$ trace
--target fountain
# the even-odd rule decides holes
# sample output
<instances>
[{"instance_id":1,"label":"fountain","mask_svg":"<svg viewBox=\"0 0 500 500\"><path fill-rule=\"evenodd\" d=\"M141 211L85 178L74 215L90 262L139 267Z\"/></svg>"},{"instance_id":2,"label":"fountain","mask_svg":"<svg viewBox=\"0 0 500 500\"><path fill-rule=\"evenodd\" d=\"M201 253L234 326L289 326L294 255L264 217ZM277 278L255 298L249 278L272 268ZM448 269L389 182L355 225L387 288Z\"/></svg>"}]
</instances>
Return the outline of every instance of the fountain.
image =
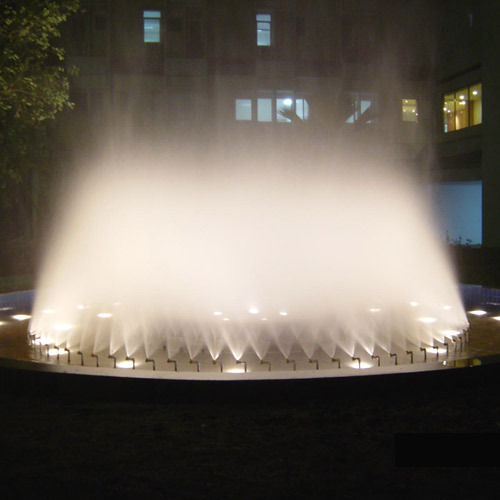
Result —
<instances>
[{"instance_id":1,"label":"fountain","mask_svg":"<svg viewBox=\"0 0 500 500\"><path fill-rule=\"evenodd\" d=\"M312 372L327 368L333 373L341 364L361 368L382 362L388 365L400 364L421 352L460 334L469 326L450 267L433 230L433 224L420 193L410 180L393 167L338 154L311 164L292 156L261 155L225 155L196 161L166 155L160 158L130 153L119 165L110 161L97 162L70 188L41 272L29 330L38 345L52 346L58 354L73 351L94 364L113 363L108 366L146 366L150 369L185 372L235 373L308 370Z\"/></svg>"}]
</instances>

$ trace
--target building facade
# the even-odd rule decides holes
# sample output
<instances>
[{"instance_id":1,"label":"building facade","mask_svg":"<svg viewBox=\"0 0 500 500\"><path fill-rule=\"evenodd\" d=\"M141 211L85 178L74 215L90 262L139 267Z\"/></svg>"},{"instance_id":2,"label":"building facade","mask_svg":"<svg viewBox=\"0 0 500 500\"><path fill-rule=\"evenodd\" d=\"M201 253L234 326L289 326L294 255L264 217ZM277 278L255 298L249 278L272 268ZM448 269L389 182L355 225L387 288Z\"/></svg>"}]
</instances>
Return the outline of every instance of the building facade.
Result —
<instances>
[{"instance_id":1,"label":"building facade","mask_svg":"<svg viewBox=\"0 0 500 500\"><path fill-rule=\"evenodd\" d=\"M311 143L337 143L369 151L382 150L387 159L412 167L418 176L433 182L443 216L443 226L452 240L469 240L475 244L500 245L498 230L498 202L494 197L499 172L494 167L496 154L494 102L494 84L498 79L492 42L492 17L484 16L483 3L493 16L495 7L486 2L450 2L379 0L149 0L85 0L84 11L69 23L64 37L68 64L79 67L79 75L72 84L73 111L62 129L61 149L89 155L89 146L118 147L134 137L155 145L170 145L189 141L207 145L228 143L280 149L300 139ZM479 220L454 221L453 214L460 212L465 192L470 199L470 210L477 210L479 186L481 207ZM457 23L451 31L448 26L450 9ZM458 107L467 107L467 118Z\"/></svg>"}]
</instances>

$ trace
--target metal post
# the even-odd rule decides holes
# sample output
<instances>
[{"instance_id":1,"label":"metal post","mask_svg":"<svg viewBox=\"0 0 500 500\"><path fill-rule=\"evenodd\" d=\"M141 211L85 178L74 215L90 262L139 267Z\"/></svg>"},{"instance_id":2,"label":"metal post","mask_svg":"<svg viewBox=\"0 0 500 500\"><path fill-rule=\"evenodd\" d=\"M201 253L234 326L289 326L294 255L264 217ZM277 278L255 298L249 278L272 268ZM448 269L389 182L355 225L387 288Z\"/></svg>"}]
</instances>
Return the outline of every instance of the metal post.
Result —
<instances>
[{"instance_id":1,"label":"metal post","mask_svg":"<svg viewBox=\"0 0 500 500\"><path fill-rule=\"evenodd\" d=\"M70 364L70 349L66 347L64 350L67 352L67 364Z\"/></svg>"},{"instance_id":2,"label":"metal post","mask_svg":"<svg viewBox=\"0 0 500 500\"><path fill-rule=\"evenodd\" d=\"M261 360L260 363L262 365L267 364L268 366L268 370L270 373L271 369L271 363L268 361Z\"/></svg>"},{"instance_id":3,"label":"metal post","mask_svg":"<svg viewBox=\"0 0 500 500\"><path fill-rule=\"evenodd\" d=\"M78 351L77 354L81 356L81 366L84 366L84 355L82 351Z\"/></svg>"},{"instance_id":4,"label":"metal post","mask_svg":"<svg viewBox=\"0 0 500 500\"><path fill-rule=\"evenodd\" d=\"M223 365L224 364L220 363L220 371L222 374L223 370ZM212 363L213 365L217 365L217 361L215 360L213 360Z\"/></svg>"},{"instance_id":5,"label":"metal post","mask_svg":"<svg viewBox=\"0 0 500 500\"><path fill-rule=\"evenodd\" d=\"M470 342L470 327L465 330L464 331L465 336L467 344L468 343Z\"/></svg>"},{"instance_id":6,"label":"metal post","mask_svg":"<svg viewBox=\"0 0 500 500\"><path fill-rule=\"evenodd\" d=\"M177 372L177 361L173 359L167 358L167 363L173 363L174 365L174 371Z\"/></svg>"},{"instance_id":7,"label":"metal post","mask_svg":"<svg viewBox=\"0 0 500 500\"><path fill-rule=\"evenodd\" d=\"M200 365L199 361L190 359L189 363L192 364L196 364L196 371L199 372L200 372Z\"/></svg>"},{"instance_id":8,"label":"metal post","mask_svg":"<svg viewBox=\"0 0 500 500\"><path fill-rule=\"evenodd\" d=\"M134 371L135 369L135 358L127 356L125 359L127 360L131 360L133 364L132 368L133 368Z\"/></svg>"},{"instance_id":9,"label":"metal post","mask_svg":"<svg viewBox=\"0 0 500 500\"><path fill-rule=\"evenodd\" d=\"M117 366L117 362L116 357L110 354L109 356L108 354L108 359L112 359L113 361L113 368L116 368Z\"/></svg>"},{"instance_id":10,"label":"metal post","mask_svg":"<svg viewBox=\"0 0 500 500\"><path fill-rule=\"evenodd\" d=\"M295 372L296 368L296 364L295 360L286 359L287 364L291 363L293 365L293 369Z\"/></svg>"},{"instance_id":11,"label":"metal post","mask_svg":"<svg viewBox=\"0 0 500 500\"><path fill-rule=\"evenodd\" d=\"M353 355L352 360L354 361L358 361L358 369L361 369L361 362L360 357L354 357Z\"/></svg>"},{"instance_id":12,"label":"metal post","mask_svg":"<svg viewBox=\"0 0 500 500\"><path fill-rule=\"evenodd\" d=\"M93 353L92 352L91 357L95 357L96 359L96 367L99 367L99 359L97 354Z\"/></svg>"},{"instance_id":13,"label":"metal post","mask_svg":"<svg viewBox=\"0 0 500 500\"><path fill-rule=\"evenodd\" d=\"M439 347L435 345L433 345L432 348L436 349L436 360L440 359L439 358Z\"/></svg>"},{"instance_id":14,"label":"metal post","mask_svg":"<svg viewBox=\"0 0 500 500\"><path fill-rule=\"evenodd\" d=\"M335 362L339 363L338 364L338 367L340 370L341 366L341 361L340 359L332 358L331 359L332 363Z\"/></svg>"},{"instance_id":15,"label":"metal post","mask_svg":"<svg viewBox=\"0 0 500 500\"><path fill-rule=\"evenodd\" d=\"M236 364L243 364L244 366L244 372L247 373L247 362L242 360L236 360Z\"/></svg>"},{"instance_id":16,"label":"metal post","mask_svg":"<svg viewBox=\"0 0 500 500\"><path fill-rule=\"evenodd\" d=\"M319 370L319 361L317 360L309 359L309 363L314 363L316 367L316 370Z\"/></svg>"},{"instance_id":17,"label":"metal post","mask_svg":"<svg viewBox=\"0 0 500 500\"><path fill-rule=\"evenodd\" d=\"M394 357L395 361L395 365L398 365L398 360L397 353L390 353L390 357Z\"/></svg>"},{"instance_id":18,"label":"metal post","mask_svg":"<svg viewBox=\"0 0 500 500\"><path fill-rule=\"evenodd\" d=\"M423 351L424 353L424 362L428 361L427 360L427 352L425 347L420 347L420 351Z\"/></svg>"},{"instance_id":19,"label":"metal post","mask_svg":"<svg viewBox=\"0 0 500 500\"><path fill-rule=\"evenodd\" d=\"M410 364L413 364L414 360L414 356L413 351L409 350L406 350L406 354L410 356Z\"/></svg>"},{"instance_id":20,"label":"metal post","mask_svg":"<svg viewBox=\"0 0 500 500\"><path fill-rule=\"evenodd\" d=\"M146 357L145 362L150 362L152 363L153 371L157 370L156 369L155 360L153 359L147 358Z\"/></svg>"},{"instance_id":21,"label":"metal post","mask_svg":"<svg viewBox=\"0 0 500 500\"><path fill-rule=\"evenodd\" d=\"M380 356L378 355L373 355L372 354L371 359L377 359L377 366L380 367Z\"/></svg>"}]
</instances>

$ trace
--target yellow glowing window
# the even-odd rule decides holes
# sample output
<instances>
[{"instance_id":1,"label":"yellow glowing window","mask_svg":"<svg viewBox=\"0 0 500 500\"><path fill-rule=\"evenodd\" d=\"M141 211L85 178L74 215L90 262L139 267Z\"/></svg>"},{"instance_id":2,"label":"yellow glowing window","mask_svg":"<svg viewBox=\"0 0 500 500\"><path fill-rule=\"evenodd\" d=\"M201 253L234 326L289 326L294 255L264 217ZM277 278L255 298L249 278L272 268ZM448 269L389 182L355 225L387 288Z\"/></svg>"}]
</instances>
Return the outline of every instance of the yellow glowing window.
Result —
<instances>
[{"instance_id":1,"label":"yellow glowing window","mask_svg":"<svg viewBox=\"0 0 500 500\"><path fill-rule=\"evenodd\" d=\"M402 115L402 121L409 122L418 122L418 118L417 99L402 99L401 105Z\"/></svg>"},{"instance_id":2,"label":"yellow glowing window","mask_svg":"<svg viewBox=\"0 0 500 500\"><path fill-rule=\"evenodd\" d=\"M445 133L462 129L482 123L482 85L479 83L459 89L451 93L443 95L443 127Z\"/></svg>"},{"instance_id":3,"label":"yellow glowing window","mask_svg":"<svg viewBox=\"0 0 500 500\"><path fill-rule=\"evenodd\" d=\"M469 88L469 107L470 125L476 125L482 123L482 87L480 83L474 85Z\"/></svg>"}]
</instances>

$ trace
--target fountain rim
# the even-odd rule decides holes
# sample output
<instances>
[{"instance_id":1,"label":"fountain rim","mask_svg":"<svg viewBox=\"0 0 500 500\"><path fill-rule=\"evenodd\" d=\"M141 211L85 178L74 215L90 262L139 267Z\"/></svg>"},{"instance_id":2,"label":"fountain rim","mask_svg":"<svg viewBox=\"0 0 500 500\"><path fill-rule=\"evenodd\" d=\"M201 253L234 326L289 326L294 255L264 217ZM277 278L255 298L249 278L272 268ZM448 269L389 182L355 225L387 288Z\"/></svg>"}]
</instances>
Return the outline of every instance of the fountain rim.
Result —
<instances>
[{"instance_id":1,"label":"fountain rim","mask_svg":"<svg viewBox=\"0 0 500 500\"><path fill-rule=\"evenodd\" d=\"M31 360L5 357L0 350L0 368L65 375L92 376L125 380L189 381L226 382L279 381L337 379L337 380L370 378L376 376L406 374L428 372L434 372L495 364L500 364L500 352L492 351L486 354L467 354L451 359L433 359L423 363L408 363L396 365L375 366L359 369L351 367L333 368L323 368L319 371L313 370L299 370L253 371L236 373L204 371L197 372L183 371L146 370L141 368L133 369L73 365L62 362L46 362L35 359ZM27 290L0 294L0 298L8 296L24 299L24 303L13 308L19 311L29 311L33 308L30 306L35 290ZM25 342L23 337L20 341ZM28 296L28 307L26 302Z\"/></svg>"}]
</instances>

